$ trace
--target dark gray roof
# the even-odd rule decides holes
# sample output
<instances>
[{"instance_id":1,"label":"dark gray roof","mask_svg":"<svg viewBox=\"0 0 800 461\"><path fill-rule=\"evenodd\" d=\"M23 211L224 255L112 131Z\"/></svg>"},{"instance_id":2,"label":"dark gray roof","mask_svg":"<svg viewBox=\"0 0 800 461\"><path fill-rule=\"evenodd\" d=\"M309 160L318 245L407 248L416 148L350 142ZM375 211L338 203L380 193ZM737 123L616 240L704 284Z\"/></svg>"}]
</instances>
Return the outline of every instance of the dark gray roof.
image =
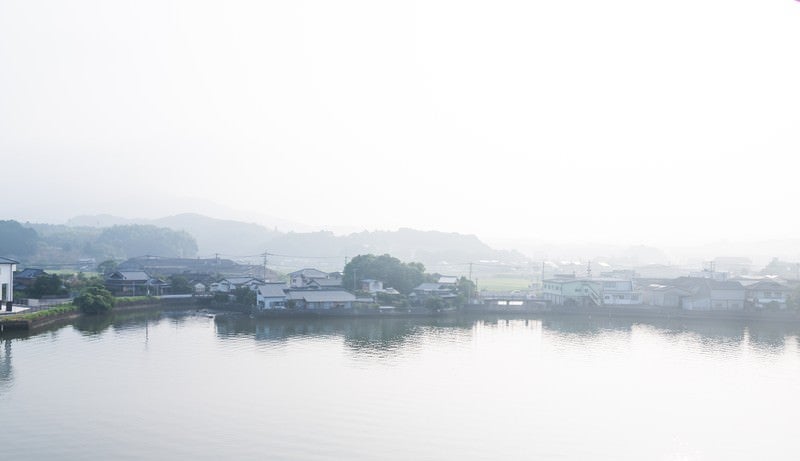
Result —
<instances>
[{"instance_id":1,"label":"dark gray roof","mask_svg":"<svg viewBox=\"0 0 800 461\"><path fill-rule=\"evenodd\" d=\"M145 272L141 271L117 271L109 276L108 278L114 280L139 281L144 282L150 280L151 277Z\"/></svg>"},{"instance_id":2,"label":"dark gray roof","mask_svg":"<svg viewBox=\"0 0 800 461\"><path fill-rule=\"evenodd\" d=\"M36 268L25 268L25 269L15 274L15 278L21 279L30 278L35 278L46 273L44 270Z\"/></svg>"},{"instance_id":3,"label":"dark gray roof","mask_svg":"<svg viewBox=\"0 0 800 461\"><path fill-rule=\"evenodd\" d=\"M10 258L0 257L0 264L19 264L19 262Z\"/></svg>"}]
</instances>

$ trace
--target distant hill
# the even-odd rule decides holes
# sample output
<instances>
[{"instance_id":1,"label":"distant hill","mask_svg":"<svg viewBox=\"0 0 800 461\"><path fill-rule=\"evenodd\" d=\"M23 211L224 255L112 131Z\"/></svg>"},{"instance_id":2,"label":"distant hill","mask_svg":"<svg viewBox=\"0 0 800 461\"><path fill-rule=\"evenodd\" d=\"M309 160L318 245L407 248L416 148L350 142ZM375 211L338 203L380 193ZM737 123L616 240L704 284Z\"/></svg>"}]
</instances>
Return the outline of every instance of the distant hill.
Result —
<instances>
[{"instance_id":1,"label":"distant hill","mask_svg":"<svg viewBox=\"0 0 800 461\"><path fill-rule=\"evenodd\" d=\"M430 266L445 263L462 263L481 260L499 260L511 262L520 262L526 259L522 254L512 251L499 251L493 249L473 235L418 230L403 228L396 231L366 231L340 236L328 231L283 233L257 224L213 218L197 214L188 213L151 220L132 220L106 215L76 217L68 221L70 225L90 226L95 225L146 224L187 232L196 239L199 255L204 256L218 254L235 259L259 254L265 251L279 256L271 258L289 268L305 265L324 265L325 260L333 267L342 266L345 256L351 257L366 253L381 254L388 253L404 261L418 261Z\"/></svg>"},{"instance_id":2,"label":"distant hill","mask_svg":"<svg viewBox=\"0 0 800 461\"><path fill-rule=\"evenodd\" d=\"M80 216L71 219L67 222L68 226L106 227L115 225L130 224L140 224L153 225L179 231L185 231L194 237L198 246L198 254L208 256L217 253L235 256L240 256L263 252L267 247L268 242L282 234L278 232L257 224L213 218L193 213L185 213L156 219L128 219L110 215Z\"/></svg>"}]
</instances>

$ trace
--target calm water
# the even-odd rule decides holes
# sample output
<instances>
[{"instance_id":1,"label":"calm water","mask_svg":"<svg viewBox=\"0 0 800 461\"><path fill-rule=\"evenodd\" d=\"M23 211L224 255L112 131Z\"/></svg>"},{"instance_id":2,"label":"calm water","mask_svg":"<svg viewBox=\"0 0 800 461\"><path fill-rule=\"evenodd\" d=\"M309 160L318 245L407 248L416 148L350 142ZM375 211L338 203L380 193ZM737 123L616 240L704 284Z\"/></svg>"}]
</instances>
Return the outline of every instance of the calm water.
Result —
<instances>
[{"instance_id":1,"label":"calm water","mask_svg":"<svg viewBox=\"0 0 800 461\"><path fill-rule=\"evenodd\" d=\"M252 320L248 318L178 314L150 314L74 324L28 337L0 338L0 450L8 460L165 459L388 460L618 459L665 460L800 459L800 354L797 329L765 325L689 323L642 323L621 320L555 319L503 320Z\"/></svg>"}]
</instances>

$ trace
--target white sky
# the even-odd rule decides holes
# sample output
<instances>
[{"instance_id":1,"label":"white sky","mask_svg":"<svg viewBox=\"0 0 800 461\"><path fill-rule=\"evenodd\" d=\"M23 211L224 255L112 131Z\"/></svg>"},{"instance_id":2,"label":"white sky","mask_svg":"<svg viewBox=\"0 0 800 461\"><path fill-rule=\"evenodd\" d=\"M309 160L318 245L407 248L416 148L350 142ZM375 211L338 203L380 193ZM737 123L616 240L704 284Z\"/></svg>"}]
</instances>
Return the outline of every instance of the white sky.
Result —
<instances>
[{"instance_id":1,"label":"white sky","mask_svg":"<svg viewBox=\"0 0 800 461\"><path fill-rule=\"evenodd\" d=\"M0 13L0 171L10 176L14 200L2 199L0 211L6 218L59 220L80 213L110 212L121 216L144 216L181 211L176 198L208 200L224 206L316 225L390 229L400 226L474 233L485 238L527 238L543 241L673 244L719 239L740 240L796 236L800 226L797 156L800 152L800 2L788 0L375 1L1 1Z\"/></svg>"}]
</instances>

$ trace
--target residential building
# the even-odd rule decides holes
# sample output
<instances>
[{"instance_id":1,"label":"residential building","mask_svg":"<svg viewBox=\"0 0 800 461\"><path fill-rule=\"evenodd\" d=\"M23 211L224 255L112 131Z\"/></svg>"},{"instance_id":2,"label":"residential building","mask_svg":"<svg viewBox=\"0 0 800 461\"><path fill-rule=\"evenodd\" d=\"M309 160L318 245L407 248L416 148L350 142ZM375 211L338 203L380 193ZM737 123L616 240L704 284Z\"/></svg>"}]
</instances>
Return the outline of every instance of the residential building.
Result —
<instances>
[{"instance_id":1,"label":"residential building","mask_svg":"<svg viewBox=\"0 0 800 461\"><path fill-rule=\"evenodd\" d=\"M788 298L792 291L789 287L773 280L763 280L745 286L746 298L748 305L758 308L764 308L773 306L780 309L785 309L787 304Z\"/></svg>"},{"instance_id":2,"label":"residential building","mask_svg":"<svg viewBox=\"0 0 800 461\"><path fill-rule=\"evenodd\" d=\"M671 285L689 291L691 295L681 298L681 308L689 310L743 310L745 303L745 288L739 281L722 281L711 278L687 277L680 277L671 281Z\"/></svg>"},{"instance_id":3,"label":"residential building","mask_svg":"<svg viewBox=\"0 0 800 461\"><path fill-rule=\"evenodd\" d=\"M37 277L48 274L42 269L34 268L26 268L25 270L19 271L14 274L14 290L26 290L33 287Z\"/></svg>"},{"instance_id":4,"label":"residential building","mask_svg":"<svg viewBox=\"0 0 800 461\"><path fill-rule=\"evenodd\" d=\"M601 288L602 290L602 284L588 279L580 279L574 278L561 277L557 278L547 279L543 280L542 295L545 301L555 305L574 306L599 306L603 304Z\"/></svg>"},{"instance_id":5,"label":"residential building","mask_svg":"<svg viewBox=\"0 0 800 461\"><path fill-rule=\"evenodd\" d=\"M159 296L165 293L169 287L168 283L161 279L152 277L144 271L117 271L109 275L105 280L105 286L110 292L116 296Z\"/></svg>"},{"instance_id":6,"label":"residential building","mask_svg":"<svg viewBox=\"0 0 800 461\"><path fill-rule=\"evenodd\" d=\"M641 293L634 289L633 283L630 279L612 278L592 278L592 282L601 284L602 302L603 305L636 305L641 304Z\"/></svg>"},{"instance_id":7,"label":"residential building","mask_svg":"<svg viewBox=\"0 0 800 461\"><path fill-rule=\"evenodd\" d=\"M286 283L279 282L281 283L266 283L258 287L257 292L257 307L262 310L273 309L285 309L286 305L287 296L285 291L287 287Z\"/></svg>"},{"instance_id":8,"label":"residential building","mask_svg":"<svg viewBox=\"0 0 800 461\"><path fill-rule=\"evenodd\" d=\"M13 308L13 298L14 276L14 272L18 263L17 261L4 257L0 257L0 304L0 309L5 308L6 311L11 312Z\"/></svg>"},{"instance_id":9,"label":"residential building","mask_svg":"<svg viewBox=\"0 0 800 461\"><path fill-rule=\"evenodd\" d=\"M682 299L693 294L687 289L681 288L667 284L657 283L651 283L641 287L642 299L642 303L647 305L659 307L667 307L680 308L682 305Z\"/></svg>"},{"instance_id":10,"label":"residential building","mask_svg":"<svg viewBox=\"0 0 800 461\"><path fill-rule=\"evenodd\" d=\"M242 287L246 287L254 291L258 290L258 287L265 284L266 282L257 278L244 276L246 277L229 277L210 284L209 291L213 293L231 293L236 289Z\"/></svg>"},{"instance_id":11,"label":"residential building","mask_svg":"<svg viewBox=\"0 0 800 461\"><path fill-rule=\"evenodd\" d=\"M349 309L353 307L353 303L356 302L356 298L353 294L343 290L295 290L291 289L286 292L287 296L287 302L292 301L297 309L302 309L317 310L340 309Z\"/></svg>"},{"instance_id":12,"label":"residential building","mask_svg":"<svg viewBox=\"0 0 800 461\"><path fill-rule=\"evenodd\" d=\"M384 292L383 282L378 280L372 279L362 279L361 282L361 291L372 293Z\"/></svg>"},{"instance_id":13,"label":"residential building","mask_svg":"<svg viewBox=\"0 0 800 461\"><path fill-rule=\"evenodd\" d=\"M337 277L334 272L334 275L312 268L305 268L288 274L290 281L290 288L304 288L313 280L327 280L325 279L339 280L339 284L341 284L341 277Z\"/></svg>"}]
</instances>

